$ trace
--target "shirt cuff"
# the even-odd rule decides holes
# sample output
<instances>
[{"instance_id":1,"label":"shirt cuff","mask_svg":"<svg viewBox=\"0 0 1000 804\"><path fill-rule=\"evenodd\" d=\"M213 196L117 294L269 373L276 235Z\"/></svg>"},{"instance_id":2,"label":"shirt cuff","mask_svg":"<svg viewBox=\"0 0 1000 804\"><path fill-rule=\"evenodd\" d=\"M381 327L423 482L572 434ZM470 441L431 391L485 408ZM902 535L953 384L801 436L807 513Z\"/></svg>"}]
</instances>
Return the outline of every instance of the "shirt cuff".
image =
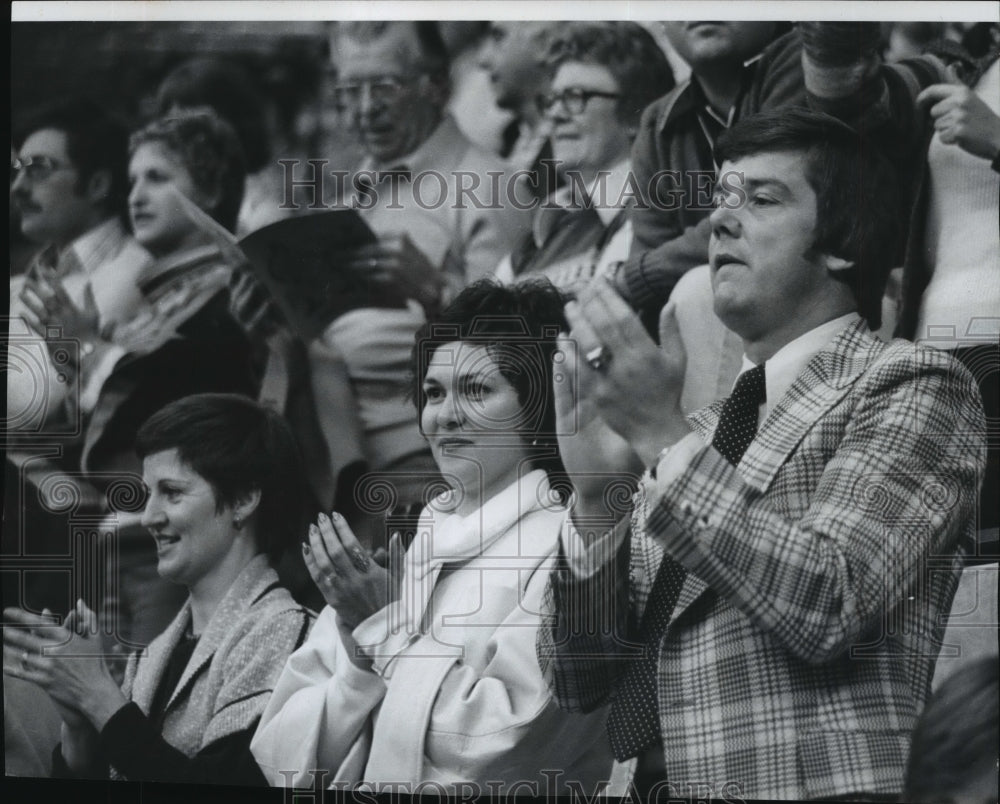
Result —
<instances>
[{"instance_id":1,"label":"shirt cuff","mask_svg":"<svg viewBox=\"0 0 1000 804\"><path fill-rule=\"evenodd\" d=\"M584 580L593 577L600 569L613 561L626 538L631 520L629 516L624 516L612 527L596 538L585 540L570 518L567 514L560 536L563 552L574 578Z\"/></svg>"},{"instance_id":2,"label":"shirt cuff","mask_svg":"<svg viewBox=\"0 0 1000 804\"><path fill-rule=\"evenodd\" d=\"M655 472L657 496L661 497L671 484L675 480L687 470L696 454L706 445L698 433L692 432L661 453Z\"/></svg>"}]
</instances>

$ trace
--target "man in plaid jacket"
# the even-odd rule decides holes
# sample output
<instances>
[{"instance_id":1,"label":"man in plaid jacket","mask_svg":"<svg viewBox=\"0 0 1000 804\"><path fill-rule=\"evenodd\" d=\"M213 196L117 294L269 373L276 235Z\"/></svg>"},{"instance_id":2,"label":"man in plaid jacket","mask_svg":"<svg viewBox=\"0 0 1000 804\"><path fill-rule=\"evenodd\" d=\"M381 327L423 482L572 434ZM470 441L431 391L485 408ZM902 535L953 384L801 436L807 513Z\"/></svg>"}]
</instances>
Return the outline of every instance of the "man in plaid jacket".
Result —
<instances>
[{"instance_id":1,"label":"man in plaid jacket","mask_svg":"<svg viewBox=\"0 0 1000 804\"><path fill-rule=\"evenodd\" d=\"M976 387L965 369L942 353L897 340L887 345L875 339L884 284L900 238L896 176L882 155L835 119L807 110L785 110L745 119L719 140L720 169L709 256L717 315L743 339L746 358L733 394L686 419L679 408L684 356L670 304L661 318L662 348L658 349L611 287L596 285L566 306L571 335L562 342L566 368L557 384L562 456L577 493L561 540L567 566L553 572L550 583L551 623L539 634L539 659L563 708L587 712L611 700L608 733L617 757L613 783L644 801L660 797L894 800L901 788L911 731L924 703L964 552L972 544L976 498L984 453L984 420ZM637 458L647 468L626 516L611 490Z\"/></svg>"}]
</instances>

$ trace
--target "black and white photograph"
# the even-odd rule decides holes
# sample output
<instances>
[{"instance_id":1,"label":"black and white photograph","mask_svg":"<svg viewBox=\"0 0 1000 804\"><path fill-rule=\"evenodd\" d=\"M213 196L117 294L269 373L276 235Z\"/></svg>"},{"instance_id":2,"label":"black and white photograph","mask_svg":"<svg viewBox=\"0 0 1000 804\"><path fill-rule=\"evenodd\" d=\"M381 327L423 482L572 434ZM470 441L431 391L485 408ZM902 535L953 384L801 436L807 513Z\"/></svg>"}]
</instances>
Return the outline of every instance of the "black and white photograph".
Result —
<instances>
[{"instance_id":1,"label":"black and white photograph","mask_svg":"<svg viewBox=\"0 0 1000 804\"><path fill-rule=\"evenodd\" d=\"M13 2L11 9L10 285L4 347L2 597L5 800L151 802L504 801L522 798L665 804L671 802L824 801L984 804L997 801L1000 764L1000 616L1000 14L996 3L616 2L163 2Z\"/></svg>"}]
</instances>

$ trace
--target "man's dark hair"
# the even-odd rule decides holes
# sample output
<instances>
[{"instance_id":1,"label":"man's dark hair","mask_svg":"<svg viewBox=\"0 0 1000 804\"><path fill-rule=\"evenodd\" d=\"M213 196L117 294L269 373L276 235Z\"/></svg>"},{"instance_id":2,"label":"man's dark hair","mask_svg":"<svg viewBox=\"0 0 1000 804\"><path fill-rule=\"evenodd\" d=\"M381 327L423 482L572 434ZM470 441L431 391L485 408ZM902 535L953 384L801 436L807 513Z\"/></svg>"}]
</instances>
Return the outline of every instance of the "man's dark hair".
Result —
<instances>
[{"instance_id":1,"label":"man's dark hair","mask_svg":"<svg viewBox=\"0 0 1000 804\"><path fill-rule=\"evenodd\" d=\"M532 279L508 287L492 280L482 279L468 286L442 311L421 327L417 334L412 356L412 397L419 412L426 403L423 385L433 354L440 346L457 341L485 347L501 373L515 388L520 403L528 415L524 429L541 455L533 464L553 476L564 472L557 445L552 363L557 333L568 330L563 310L565 299L557 288L546 279Z\"/></svg>"},{"instance_id":2,"label":"man's dark hair","mask_svg":"<svg viewBox=\"0 0 1000 804\"><path fill-rule=\"evenodd\" d=\"M237 218L244 192L246 172L242 147L232 127L214 112L204 111L191 111L174 114L154 121L132 135L128 154L133 155L139 146L152 142L161 143L176 156L198 188L210 195L218 193L219 201L214 209L206 211L221 224L231 231L235 229Z\"/></svg>"},{"instance_id":3,"label":"man's dark hair","mask_svg":"<svg viewBox=\"0 0 1000 804\"><path fill-rule=\"evenodd\" d=\"M110 177L110 189L103 207L109 215L117 215L125 219L128 191L128 127L126 123L101 104L89 98L57 100L38 107L27 114L15 129L13 143L18 150L32 133L45 129L62 131L66 137L67 154L78 175L76 191L82 195L93 174L106 170Z\"/></svg>"},{"instance_id":4,"label":"man's dark hair","mask_svg":"<svg viewBox=\"0 0 1000 804\"><path fill-rule=\"evenodd\" d=\"M622 94L618 102L618 112L627 125L637 126L643 109L654 100L672 89L675 84L673 73L664 54L650 33L635 22L568 22L554 27L545 62L548 69L554 72L564 62L575 61L607 67L616 80Z\"/></svg>"},{"instance_id":5,"label":"man's dark hair","mask_svg":"<svg viewBox=\"0 0 1000 804\"><path fill-rule=\"evenodd\" d=\"M931 698L921 715L913 734L902 800L916 804L966 799L960 795L986 778L993 777L992 800L996 800L996 769L998 740L1000 736L1000 682L998 678L998 657L994 654L970 662L947 677Z\"/></svg>"},{"instance_id":6,"label":"man's dark hair","mask_svg":"<svg viewBox=\"0 0 1000 804\"><path fill-rule=\"evenodd\" d=\"M834 276L851 287L860 314L874 330L881 325L881 304L889 272L897 263L902 247L903 225L901 200L897 173L884 153L871 142L867 142L853 129L831 116L802 108L790 107L758 114L741 121L722 134L717 142L715 156L718 164L763 153L797 152L805 155L805 176L817 199L815 239L812 249L853 262L852 268L835 272Z\"/></svg>"},{"instance_id":7,"label":"man's dark hair","mask_svg":"<svg viewBox=\"0 0 1000 804\"><path fill-rule=\"evenodd\" d=\"M159 116L166 116L178 109L191 109L207 106L230 124L240 139L249 172L257 172L267 165L271 152L266 120L264 100L245 71L235 63L215 56L192 58L174 68L162 81L157 93L157 108Z\"/></svg>"},{"instance_id":8,"label":"man's dark hair","mask_svg":"<svg viewBox=\"0 0 1000 804\"><path fill-rule=\"evenodd\" d=\"M257 546L275 564L287 547L301 538L306 518L306 485L300 453L289 426L279 414L247 397L233 394L195 394L170 403L154 414L141 426L136 437L136 451L140 459L176 448L180 460L208 482L214 493L217 510L233 506L254 490L260 490L260 501L255 513Z\"/></svg>"}]
</instances>

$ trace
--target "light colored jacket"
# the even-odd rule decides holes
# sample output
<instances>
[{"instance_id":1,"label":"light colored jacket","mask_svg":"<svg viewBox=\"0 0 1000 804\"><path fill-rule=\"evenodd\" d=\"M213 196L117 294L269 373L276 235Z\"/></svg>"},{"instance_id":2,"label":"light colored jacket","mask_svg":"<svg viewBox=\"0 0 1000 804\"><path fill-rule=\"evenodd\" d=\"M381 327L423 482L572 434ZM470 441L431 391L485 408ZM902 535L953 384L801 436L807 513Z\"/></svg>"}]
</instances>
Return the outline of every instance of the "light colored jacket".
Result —
<instances>
[{"instance_id":1,"label":"light colored jacket","mask_svg":"<svg viewBox=\"0 0 1000 804\"><path fill-rule=\"evenodd\" d=\"M308 643L290 658L251 745L256 759L272 785L328 784L372 783L377 789L416 792L462 792L461 782L471 783L486 793L556 794L573 780L591 793L596 782L607 779L612 764L601 711L587 716L558 711L535 660L535 642L546 580L555 556L564 508L551 499L545 473L536 469L486 503L479 511L465 518L449 514L441 497L424 511L416 539L407 554L401 598L356 627L353 637L374 663L370 671L352 664L338 633L333 609L325 608Z\"/></svg>"}]
</instances>

